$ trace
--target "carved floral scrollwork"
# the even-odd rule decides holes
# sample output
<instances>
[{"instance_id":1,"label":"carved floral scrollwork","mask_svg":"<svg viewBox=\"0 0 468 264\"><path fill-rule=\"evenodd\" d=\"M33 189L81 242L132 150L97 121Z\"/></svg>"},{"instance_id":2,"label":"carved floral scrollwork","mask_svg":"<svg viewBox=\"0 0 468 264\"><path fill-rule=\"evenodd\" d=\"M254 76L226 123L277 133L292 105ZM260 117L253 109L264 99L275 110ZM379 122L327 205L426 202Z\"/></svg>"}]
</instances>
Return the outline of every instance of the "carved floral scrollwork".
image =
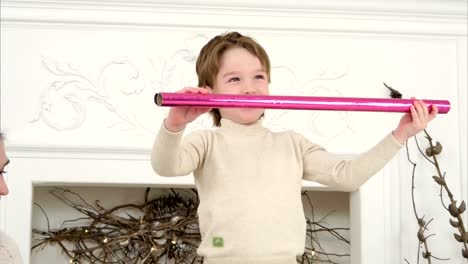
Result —
<instances>
[{"instance_id":1,"label":"carved floral scrollwork","mask_svg":"<svg viewBox=\"0 0 468 264\"><path fill-rule=\"evenodd\" d=\"M59 131L77 129L84 123L87 118L89 105L90 102L98 103L122 121L134 126L140 125L131 116L127 114L120 102L123 97L139 96L145 88L145 84L140 79L139 70L135 64L128 60L122 59L116 59L106 64L99 73L97 81L93 81L76 69L69 63L60 63L49 58L43 57L43 67L57 79L44 89L39 99L39 104L37 112L33 122L41 121L49 127Z\"/></svg>"},{"instance_id":2,"label":"carved floral scrollwork","mask_svg":"<svg viewBox=\"0 0 468 264\"><path fill-rule=\"evenodd\" d=\"M187 86L196 86L195 62L201 47L209 38L204 35L196 35L187 40L183 47L165 55L145 58L141 61L126 58L120 59L114 59L104 65L98 70L95 78L91 78L89 73L85 74L70 63L59 62L47 57L43 57L42 63L45 70L53 76L53 80L43 91L39 99L38 109L32 122L41 122L50 128L58 131L79 129L92 116L105 116L104 121L97 123L104 128L120 129L125 131L133 129L143 130L153 134L160 127L153 125L159 121L148 117L155 108L152 98L156 92L175 91ZM280 95L341 96L340 90L333 88L333 82L344 78L347 74L347 67L321 67L317 69L311 69L306 78L298 78L290 66L283 65L272 65L272 77L273 81L270 87L270 93ZM332 114L333 122L329 122L330 114L317 111L308 111L300 114L302 118L297 119L297 111L273 110L266 113L265 124L275 130L282 130L293 127L290 120L304 120L302 127L310 133L327 138L333 138L350 129L349 118L349 113L345 112ZM211 119L207 114L190 124L189 129L197 129L211 127L212 123ZM158 108L155 117L162 119L168 113L168 108ZM97 127L93 124L93 130Z\"/></svg>"},{"instance_id":3,"label":"carved floral scrollwork","mask_svg":"<svg viewBox=\"0 0 468 264\"><path fill-rule=\"evenodd\" d=\"M270 94L285 95L291 94L302 96L329 96L338 97L343 96L339 89L333 88L333 82L342 79L347 76L348 71L346 67L321 67L311 71L305 83L299 83L298 78L295 73L289 66L282 65L272 67L272 74L273 80L270 89ZM342 134L347 131L352 130L350 122L350 112L335 112L333 113L321 111L298 111L300 112L284 110L274 110L267 113L265 123L274 130L283 130L294 126L288 125L283 125L293 120L302 120L303 126L306 131L315 135L326 138L334 138ZM332 116L332 122L329 121Z\"/></svg>"},{"instance_id":4,"label":"carved floral scrollwork","mask_svg":"<svg viewBox=\"0 0 468 264\"><path fill-rule=\"evenodd\" d=\"M155 106L151 100L156 92L177 90L189 85L196 86L196 76L194 72L195 61L199 50L191 47L196 43L205 41L206 37L202 35L197 35L187 40L185 46L171 53L160 56L150 57L141 60L122 58L114 59L103 65L94 78L90 78L89 74L83 74L83 70L77 69L72 63L60 62L48 57L43 57L42 64L45 70L52 75L54 79L43 91L39 99L38 109L32 123L40 122L57 131L72 130L82 127L89 117L96 115L103 116L107 115L105 121L100 123L104 127L123 130L138 129L154 133L155 118L148 118L148 112L154 110ZM160 108L155 116L165 116L168 110L164 108ZM206 126L206 121L201 120L195 125ZM98 112L95 107L99 107Z\"/></svg>"}]
</instances>

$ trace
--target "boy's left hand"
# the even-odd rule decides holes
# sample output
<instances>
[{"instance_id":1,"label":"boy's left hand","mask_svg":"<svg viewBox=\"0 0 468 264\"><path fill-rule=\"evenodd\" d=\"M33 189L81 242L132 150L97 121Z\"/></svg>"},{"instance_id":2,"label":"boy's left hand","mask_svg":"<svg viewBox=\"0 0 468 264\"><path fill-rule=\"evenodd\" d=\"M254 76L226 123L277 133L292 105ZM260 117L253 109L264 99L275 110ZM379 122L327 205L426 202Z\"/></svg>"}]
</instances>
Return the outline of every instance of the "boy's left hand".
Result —
<instances>
[{"instance_id":1,"label":"boy's left hand","mask_svg":"<svg viewBox=\"0 0 468 264\"><path fill-rule=\"evenodd\" d=\"M437 106L433 105L430 113L427 106L423 101L419 100L415 100L410 108L410 113L406 113L400 120L398 127L392 132L394 136L399 142L403 144L406 140L415 135L426 128L428 123L434 119L437 116L438 110Z\"/></svg>"}]
</instances>

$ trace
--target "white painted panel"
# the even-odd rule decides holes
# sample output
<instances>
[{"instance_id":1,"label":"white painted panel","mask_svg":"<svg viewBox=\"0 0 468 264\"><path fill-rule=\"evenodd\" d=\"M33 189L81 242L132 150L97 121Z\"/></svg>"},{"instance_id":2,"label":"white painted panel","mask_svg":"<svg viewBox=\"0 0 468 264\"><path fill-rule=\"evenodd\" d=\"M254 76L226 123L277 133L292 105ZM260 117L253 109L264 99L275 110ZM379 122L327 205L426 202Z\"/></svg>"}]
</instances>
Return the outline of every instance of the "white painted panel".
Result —
<instances>
[{"instance_id":1,"label":"white painted panel","mask_svg":"<svg viewBox=\"0 0 468 264\"><path fill-rule=\"evenodd\" d=\"M131 32L122 30L39 28L4 28L2 64L10 66L2 68L3 101L2 105L3 127L9 134L10 147L24 147L28 146L57 148L149 150L155 134L167 112L167 108L157 108L153 101L154 93L162 91L174 91L186 86L196 85L194 62L201 47L215 32L206 30L198 32L182 30L136 30ZM311 33L306 35L281 32L274 33L247 31L269 50L273 67L271 94L364 97L387 97L388 93L381 82L385 82L409 96L431 99L446 99L457 101L457 72L456 43L453 39L447 38L362 35L342 36ZM396 127L400 114L309 111L288 111L272 110L267 112L266 124L275 129L296 129L334 152L351 153L365 151ZM442 123L455 125L458 119L456 104L451 114L440 118ZM206 116L193 124L192 129L211 126L210 119ZM370 127L374 133L368 133Z\"/></svg>"},{"instance_id":2,"label":"white painted panel","mask_svg":"<svg viewBox=\"0 0 468 264\"><path fill-rule=\"evenodd\" d=\"M192 186L192 178L169 179L155 176L149 165L149 154L154 135L168 109L156 108L151 99L156 91L173 91L183 86L195 84L194 60L204 42L216 34L234 29L255 37L269 52L273 66L271 93L276 94L388 97L382 81L401 91L407 96L451 100L453 110L447 115L441 115L429 128L430 133L445 146L441 162L456 197L467 199L467 58L467 24L466 1L413 1L404 3L399 1L353 1L346 3L335 1L240 1L181 1L168 3L154 0L129 3L122 1L6 1L1 1L1 60L0 127L7 135L7 148L12 161L7 178L12 193L0 201L0 228L16 238L27 263L29 256L33 186L70 185L137 187ZM399 157L349 198L353 241L351 248L351 263L402 263L405 257L415 263L417 242L415 234L417 230L410 200L410 168L402 151ZM296 129L341 156L354 156L370 147L395 127L399 118L398 114L339 112L268 111L266 124L274 129ZM430 232L438 233L433 239L434 254L451 258L452 263L461 263L460 249L454 243L447 217L438 200L438 190L430 178L435 172L418 158L420 163L415 194L420 210L435 219ZM206 116L188 130L210 126ZM315 184L306 187L315 190L329 190Z\"/></svg>"}]
</instances>

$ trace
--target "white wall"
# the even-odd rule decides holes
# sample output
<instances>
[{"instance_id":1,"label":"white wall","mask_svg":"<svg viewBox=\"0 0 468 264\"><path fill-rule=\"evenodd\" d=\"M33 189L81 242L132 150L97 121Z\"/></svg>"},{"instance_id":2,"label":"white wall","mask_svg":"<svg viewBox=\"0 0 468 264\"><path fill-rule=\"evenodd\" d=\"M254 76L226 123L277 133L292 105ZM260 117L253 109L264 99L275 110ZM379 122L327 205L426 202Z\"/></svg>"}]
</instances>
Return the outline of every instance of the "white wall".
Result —
<instances>
[{"instance_id":1,"label":"white wall","mask_svg":"<svg viewBox=\"0 0 468 264\"><path fill-rule=\"evenodd\" d=\"M29 260L30 234L32 212L33 186L63 184L74 185L125 186L191 186L192 178L166 179L155 176L149 165L148 158L153 136L168 109L155 108L152 98L156 91L175 91L184 85L195 85L194 60L201 46L212 36L230 30L236 30L254 37L268 50L273 66L271 92L277 94L372 97L388 97L382 81L410 96L432 99L449 99L452 103L452 111L433 122L429 130L444 146L443 168L447 171L447 179L459 201L467 195L467 18L466 1L286 1L181 1L177 2L143 1L128 3L121 1L1 1L1 128L7 135L7 148L11 161L7 178L12 193L0 202L0 227L19 241L24 259ZM401 263L404 257L415 262L417 232L409 198L411 169L402 151L399 157L350 197L350 221L352 229L351 263ZM266 124L274 129L294 128L339 155L352 157L369 148L396 126L399 116L394 114L343 112L269 111ZM451 263L461 263L460 249L453 239L446 212L442 211L432 179L433 168L421 166L417 180L416 199L423 213L436 218L432 226L437 235L433 240L434 254L452 258ZM191 129L209 126L208 117L196 123ZM328 190L325 186L310 185L315 190Z\"/></svg>"}]
</instances>

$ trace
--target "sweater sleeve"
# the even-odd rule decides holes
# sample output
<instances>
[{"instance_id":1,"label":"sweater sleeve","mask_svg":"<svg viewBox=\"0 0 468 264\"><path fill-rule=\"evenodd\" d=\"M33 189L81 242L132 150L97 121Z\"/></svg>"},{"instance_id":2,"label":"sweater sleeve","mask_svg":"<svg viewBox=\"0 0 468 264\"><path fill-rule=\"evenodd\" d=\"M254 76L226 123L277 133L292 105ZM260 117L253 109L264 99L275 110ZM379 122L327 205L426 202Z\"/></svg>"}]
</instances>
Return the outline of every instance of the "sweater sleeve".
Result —
<instances>
[{"instance_id":1,"label":"sweater sleeve","mask_svg":"<svg viewBox=\"0 0 468 264\"><path fill-rule=\"evenodd\" d=\"M351 160L344 160L340 159L326 151L323 147L312 143L303 137L301 142L302 148L303 166L304 170L303 179L313 181L344 191L352 191L356 190L372 176L385 166L399 151L403 146L394 137L391 133L366 152Z\"/></svg>"},{"instance_id":2,"label":"sweater sleeve","mask_svg":"<svg viewBox=\"0 0 468 264\"><path fill-rule=\"evenodd\" d=\"M13 239L1 231L0 232L0 263L17 264L22 264L23 262L16 243L15 243Z\"/></svg>"},{"instance_id":3,"label":"sweater sleeve","mask_svg":"<svg viewBox=\"0 0 468 264\"><path fill-rule=\"evenodd\" d=\"M188 175L201 166L204 160L206 145L206 138L204 137L202 132L195 132L183 138L184 130L177 132L172 132L166 129L163 123L157 135L153 145L151 156L151 163L154 171L161 176L181 176Z\"/></svg>"}]
</instances>

